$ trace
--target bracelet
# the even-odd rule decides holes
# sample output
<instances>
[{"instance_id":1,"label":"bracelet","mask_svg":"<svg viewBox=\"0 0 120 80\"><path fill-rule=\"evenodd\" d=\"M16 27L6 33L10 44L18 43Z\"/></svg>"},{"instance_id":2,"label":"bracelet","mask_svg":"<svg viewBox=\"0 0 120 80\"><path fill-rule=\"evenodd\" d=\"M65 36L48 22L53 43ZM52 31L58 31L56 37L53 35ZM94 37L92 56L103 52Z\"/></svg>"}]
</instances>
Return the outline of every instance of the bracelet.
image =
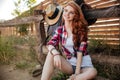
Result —
<instances>
[{"instance_id":1,"label":"bracelet","mask_svg":"<svg viewBox=\"0 0 120 80\"><path fill-rule=\"evenodd\" d=\"M52 51L56 48L52 48L50 51L51 54L53 55Z\"/></svg>"}]
</instances>

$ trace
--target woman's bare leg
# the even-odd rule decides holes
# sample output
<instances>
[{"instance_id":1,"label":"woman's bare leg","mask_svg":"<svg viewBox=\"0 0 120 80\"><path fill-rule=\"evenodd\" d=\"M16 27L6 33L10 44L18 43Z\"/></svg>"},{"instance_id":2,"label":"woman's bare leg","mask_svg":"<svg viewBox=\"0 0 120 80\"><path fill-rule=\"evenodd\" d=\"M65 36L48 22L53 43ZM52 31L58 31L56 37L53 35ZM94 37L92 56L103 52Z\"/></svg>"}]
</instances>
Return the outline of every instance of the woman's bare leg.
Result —
<instances>
[{"instance_id":1,"label":"woman's bare leg","mask_svg":"<svg viewBox=\"0 0 120 80\"><path fill-rule=\"evenodd\" d=\"M94 68L85 68L81 69L82 73L78 75L77 75L75 80L91 80L95 78L97 74L97 70Z\"/></svg>"},{"instance_id":2,"label":"woman's bare leg","mask_svg":"<svg viewBox=\"0 0 120 80\"><path fill-rule=\"evenodd\" d=\"M54 68L53 60L53 56L49 53L48 52L45 62L45 64L44 64L42 73L41 80L50 80L50 78L52 75Z\"/></svg>"},{"instance_id":3,"label":"woman's bare leg","mask_svg":"<svg viewBox=\"0 0 120 80\"><path fill-rule=\"evenodd\" d=\"M61 71L63 72L70 75L73 73L73 69L71 64L64 58L61 56L62 65L61 68L62 66Z\"/></svg>"},{"instance_id":4,"label":"woman's bare leg","mask_svg":"<svg viewBox=\"0 0 120 80\"><path fill-rule=\"evenodd\" d=\"M50 80L53 72L54 70L54 66L55 68L54 63L53 55L52 55L49 53L48 52L46 59L45 64L44 64L42 73L41 80ZM69 62L66 61L68 60L64 60L66 59L61 56L62 65L61 66L61 70L66 73L68 74L72 74L73 70L72 71L72 67Z\"/></svg>"}]
</instances>

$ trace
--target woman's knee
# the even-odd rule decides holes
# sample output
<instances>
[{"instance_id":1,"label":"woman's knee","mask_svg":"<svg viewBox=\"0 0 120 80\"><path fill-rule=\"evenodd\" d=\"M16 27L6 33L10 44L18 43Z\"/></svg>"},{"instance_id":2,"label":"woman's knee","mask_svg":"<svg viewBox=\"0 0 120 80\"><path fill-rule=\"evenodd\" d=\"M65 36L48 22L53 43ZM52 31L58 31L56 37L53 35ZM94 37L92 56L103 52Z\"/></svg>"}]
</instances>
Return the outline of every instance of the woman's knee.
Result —
<instances>
[{"instance_id":1,"label":"woman's knee","mask_svg":"<svg viewBox=\"0 0 120 80\"><path fill-rule=\"evenodd\" d=\"M97 76L97 72L96 68L90 68L88 72L88 79L93 79Z\"/></svg>"},{"instance_id":2,"label":"woman's knee","mask_svg":"<svg viewBox=\"0 0 120 80\"><path fill-rule=\"evenodd\" d=\"M96 76L97 75L97 71L96 68L91 68L91 74L92 72L93 76Z\"/></svg>"}]
</instances>

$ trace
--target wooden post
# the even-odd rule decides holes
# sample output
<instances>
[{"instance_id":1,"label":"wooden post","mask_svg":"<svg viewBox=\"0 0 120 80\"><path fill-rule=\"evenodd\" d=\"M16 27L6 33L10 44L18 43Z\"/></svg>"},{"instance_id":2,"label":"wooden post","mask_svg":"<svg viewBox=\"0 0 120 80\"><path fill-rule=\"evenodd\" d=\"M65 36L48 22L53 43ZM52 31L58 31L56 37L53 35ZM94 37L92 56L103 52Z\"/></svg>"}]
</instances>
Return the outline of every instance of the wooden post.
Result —
<instances>
[{"instance_id":1,"label":"wooden post","mask_svg":"<svg viewBox=\"0 0 120 80\"><path fill-rule=\"evenodd\" d=\"M46 38L45 30L44 25L44 18L43 20L36 22L35 23L36 32L37 38L37 44L38 42L37 48L37 52L36 50L38 58L38 62L39 62L41 66L43 66L45 59L46 55L43 53L42 48L43 45Z\"/></svg>"}]
</instances>

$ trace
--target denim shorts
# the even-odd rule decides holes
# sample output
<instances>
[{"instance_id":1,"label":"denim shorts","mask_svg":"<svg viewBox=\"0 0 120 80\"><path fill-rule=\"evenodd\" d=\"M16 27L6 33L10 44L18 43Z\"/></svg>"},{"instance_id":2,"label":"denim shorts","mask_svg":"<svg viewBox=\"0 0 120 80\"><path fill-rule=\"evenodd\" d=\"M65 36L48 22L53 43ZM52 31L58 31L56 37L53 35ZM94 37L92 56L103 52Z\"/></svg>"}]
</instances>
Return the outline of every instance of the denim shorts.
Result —
<instances>
[{"instance_id":1,"label":"denim shorts","mask_svg":"<svg viewBox=\"0 0 120 80\"><path fill-rule=\"evenodd\" d=\"M72 65L73 73L74 75L76 68L76 66Z\"/></svg>"},{"instance_id":2,"label":"denim shorts","mask_svg":"<svg viewBox=\"0 0 120 80\"><path fill-rule=\"evenodd\" d=\"M76 66L72 65L73 73L74 75L76 68ZM88 68L93 68L93 66L88 66L84 67L81 67L81 69Z\"/></svg>"}]
</instances>

